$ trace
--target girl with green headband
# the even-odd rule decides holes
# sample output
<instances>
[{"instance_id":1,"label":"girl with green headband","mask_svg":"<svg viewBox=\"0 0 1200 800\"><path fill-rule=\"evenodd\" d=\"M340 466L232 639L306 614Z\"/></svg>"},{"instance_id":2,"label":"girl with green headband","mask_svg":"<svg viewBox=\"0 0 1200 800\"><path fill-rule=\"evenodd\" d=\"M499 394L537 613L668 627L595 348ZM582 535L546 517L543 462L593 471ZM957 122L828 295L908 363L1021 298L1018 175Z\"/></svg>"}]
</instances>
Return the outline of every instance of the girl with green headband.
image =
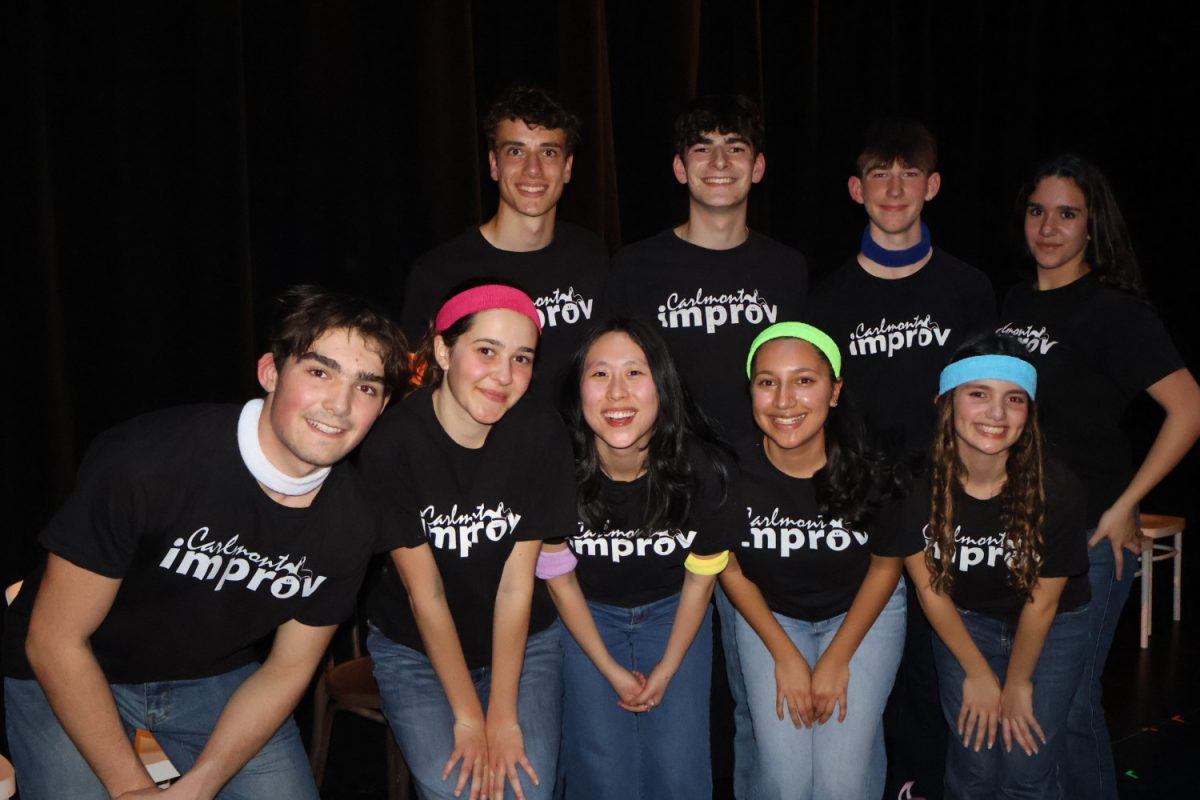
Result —
<instances>
[{"instance_id":1,"label":"girl with green headband","mask_svg":"<svg viewBox=\"0 0 1200 800\"><path fill-rule=\"evenodd\" d=\"M1060 462L1045 458L1035 405L1037 374L1017 340L992 334L965 343L942 373L936 403L937 421L928 477L918 481L893 520L898 537L911 552L905 564L935 635L933 644L942 710L951 732L946 755L945 796L949 798L1060 798L1057 774L1069 704L1082 673L1087 634L1088 580L1083 487Z\"/></svg>"},{"instance_id":2,"label":"girl with green headband","mask_svg":"<svg viewBox=\"0 0 1200 800\"><path fill-rule=\"evenodd\" d=\"M882 714L901 657L905 627L905 594L900 581L902 553L876 531L877 511L895 488L894 472L865 447L861 429L845 407L839 348L825 333L805 323L787 322L768 327L754 340L746 361L757 434L738 446L743 477L734 488L734 499L745 511L721 585L740 613L734 618L736 653L728 654L739 661L757 749L758 798L877 798L882 794L886 770L882 734Z\"/></svg>"}]
</instances>

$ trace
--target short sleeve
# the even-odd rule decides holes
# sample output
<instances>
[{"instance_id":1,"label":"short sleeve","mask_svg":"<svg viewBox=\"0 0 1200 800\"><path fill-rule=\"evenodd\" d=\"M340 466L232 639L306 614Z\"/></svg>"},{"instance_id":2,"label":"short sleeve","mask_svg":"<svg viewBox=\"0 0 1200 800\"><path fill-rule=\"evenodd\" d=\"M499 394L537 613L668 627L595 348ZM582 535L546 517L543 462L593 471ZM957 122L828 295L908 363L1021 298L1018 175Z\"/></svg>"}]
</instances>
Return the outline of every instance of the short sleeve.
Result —
<instances>
[{"instance_id":1,"label":"short sleeve","mask_svg":"<svg viewBox=\"0 0 1200 800\"><path fill-rule=\"evenodd\" d=\"M697 539L688 551L699 556L710 556L735 548L737 540L737 526L742 518L738 513L738 505L735 499L736 485L740 479L735 467L727 464L727 473L722 480L712 468L701 473L698 491L693 499L693 507L689 516L693 526L698 532ZM692 463L700 463L694 459Z\"/></svg>"},{"instance_id":2,"label":"short sleeve","mask_svg":"<svg viewBox=\"0 0 1200 800\"><path fill-rule=\"evenodd\" d=\"M92 445L79 469L76 487L39 536L39 543L47 550L78 566L106 577L124 578L131 565L145 527L146 501L138 471L140 464L116 435L110 433L103 436Z\"/></svg>"},{"instance_id":3,"label":"short sleeve","mask_svg":"<svg viewBox=\"0 0 1200 800\"><path fill-rule=\"evenodd\" d=\"M538 435L530 438L541 444L520 455L527 467L525 483L533 489L528 517L517 527L515 535L518 541L541 540L565 537L575 531L577 526L576 487L572 449L564 426L555 414L547 410L537 414L529 421L536 426Z\"/></svg>"},{"instance_id":4,"label":"short sleeve","mask_svg":"<svg viewBox=\"0 0 1200 800\"><path fill-rule=\"evenodd\" d=\"M871 552L877 555L905 558L925 550L925 539L924 532L929 520L929 489L927 479L916 480L906 496L895 499L882 510L875 525L875 534L871 536Z\"/></svg>"},{"instance_id":5,"label":"short sleeve","mask_svg":"<svg viewBox=\"0 0 1200 800\"><path fill-rule=\"evenodd\" d=\"M1112 314L1099 329L1104 331L1107 340L1102 352L1110 355L1101 366L1114 382L1130 396L1137 396L1166 376L1184 367L1185 363L1175 347L1161 320L1152 308L1132 298L1122 298L1123 302L1119 313Z\"/></svg>"},{"instance_id":6,"label":"short sleeve","mask_svg":"<svg viewBox=\"0 0 1200 800\"><path fill-rule=\"evenodd\" d=\"M426 541L421 527L412 472L411 455L416 446L404 432L412 426L405 426L403 417L407 410L402 407L385 414L360 448L358 463L368 495L379 509L378 536L376 540L376 552L385 552L400 547L417 547Z\"/></svg>"},{"instance_id":7,"label":"short sleeve","mask_svg":"<svg viewBox=\"0 0 1200 800\"><path fill-rule=\"evenodd\" d=\"M1045 577L1071 577L1085 574L1088 570L1086 495L1079 480L1060 462L1049 462L1047 469L1046 497L1047 501L1044 537L1045 556L1039 573Z\"/></svg>"}]
</instances>

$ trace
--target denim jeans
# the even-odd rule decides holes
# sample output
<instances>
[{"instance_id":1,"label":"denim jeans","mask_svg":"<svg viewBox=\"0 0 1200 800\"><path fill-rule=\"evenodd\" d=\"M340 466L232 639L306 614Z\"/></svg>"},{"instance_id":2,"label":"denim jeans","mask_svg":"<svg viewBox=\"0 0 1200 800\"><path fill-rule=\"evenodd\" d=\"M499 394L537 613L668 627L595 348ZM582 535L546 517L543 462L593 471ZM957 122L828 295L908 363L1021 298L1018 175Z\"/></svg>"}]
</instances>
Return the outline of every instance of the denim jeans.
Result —
<instances>
[{"instance_id":1,"label":"denim jeans","mask_svg":"<svg viewBox=\"0 0 1200 800\"><path fill-rule=\"evenodd\" d=\"M567 800L659 800L709 798L712 794L709 724L709 700L712 664L711 606L685 657L672 678L660 704L647 712L633 713L618 707L615 691L571 636L564 635L563 773ZM638 607L626 608L588 602L607 651L624 667L648 675L664 653L678 607L679 595Z\"/></svg>"},{"instance_id":2,"label":"denim jeans","mask_svg":"<svg viewBox=\"0 0 1200 800\"><path fill-rule=\"evenodd\" d=\"M883 791L886 768L882 737L882 714L900 661L905 635L905 589L903 579L851 658L846 718L839 723L835 715L823 725L796 729L787 713L781 722L776 713L777 689L774 658L755 631L739 616L735 627L758 754L758 796L772 800L839 799L878 800ZM842 614L823 621L812 622L774 615L810 666L815 666L834 638L846 616Z\"/></svg>"},{"instance_id":3,"label":"denim jeans","mask_svg":"<svg viewBox=\"0 0 1200 800\"><path fill-rule=\"evenodd\" d=\"M727 683L734 703L734 737L733 742L734 760L733 783L734 795L737 800L757 800L757 747L754 737L754 731L746 696L745 682L741 667L736 634L736 626L741 617L718 583L715 593L715 602L720 621L721 642L724 653Z\"/></svg>"},{"instance_id":4,"label":"denim jeans","mask_svg":"<svg viewBox=\"0 0 1200 800\"><path fill-rule=\"evenodd\" d=\"M4 678L6 726L22 800L107 800L109 794L63 730L37 681ZM134 684L110 685L122 720L131 741L137 728L149 729L181 775L191 767L203 749L231 695L259 666L255 663L221 675L201 679ZM221 800L258 800L267 796L315 800L319 797L294 719L289 717L252 759L227 782L217 797Z\"/></svg>"},{"instance_id":5,"label":"denim jeans","mask_svg":"<svg viewBox=\"0 0 1200 800\"><path fill-rule=\"evenodd\" d=\"M955 732L962 701L962 688L965 672L955 657L939 638L935 637L934 646L944 716L951 730L946 762L945 797L975 800L990 798L1025 798L1029 800L1059 798L1062 792L1058 771L1068 708L1081 675L1088 638L1088 613L1086 608L1057 614L1048 632L1033 675L1033 713L1047 738L1036 754L1029 756L1014 742L1011 752L1006 752L998 731L996 744L992 749L967 747ZM959 609L960 614L973 640L1002 684L1005 678L1018 624Z\"/></svg>"},{"instance_id":6,"label":"denim jeans","mask_svg":"<svg viewBox=\"0 0 1200 800\"><path fill-rule=\"evenodd\" d=\"M1128 549L1124 550L1124 570L1119 580L1115 574L1115 560L1110 543L1103 541L1089 549L1089 576L1091 600L1088 606L1088 643L1081 679L1068 712L1063 771L1066 797L1082 800L1113 800L1117 799L1116 776L1109 736L1102 703L1103 697L1101 678L1120 614L1130 593L1135 571L1139 568L1138 555Z\"/></svg>"},{"instance_id":7,"label":"denim jeans","mask_svg":"<svg viewBox=\"0 0 1200 800\"><path fill-rule=\"evenodd\" d=\"M431 662L425 654L391 640L372 625L367 640L386 717L407 762L420 798L452 798L461 763L444 782L440 775L455 746L453 712ZM526 800L545 800L553 796L557 764L562 711L561 624L556 621L551 627L528 637L519 685L518 714L526 755L541 781L536 787L519 765L517 770ZM491 666L471 670L471 676L485 712L490 698ZM506 782L505 798L516 797ZM469 794L470 783L462 796Z\"/></svg>"}]
</instances>

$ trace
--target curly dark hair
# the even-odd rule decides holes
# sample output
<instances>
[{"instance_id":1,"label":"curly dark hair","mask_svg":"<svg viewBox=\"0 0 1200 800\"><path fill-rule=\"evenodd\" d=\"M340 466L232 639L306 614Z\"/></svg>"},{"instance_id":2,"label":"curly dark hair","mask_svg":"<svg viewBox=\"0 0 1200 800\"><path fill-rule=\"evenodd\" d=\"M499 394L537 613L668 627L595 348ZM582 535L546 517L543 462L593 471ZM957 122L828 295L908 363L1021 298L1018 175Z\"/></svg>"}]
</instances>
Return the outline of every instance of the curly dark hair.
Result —
<instances>
[{"instance_id":1,"label":"curly dark hair","mask_svg":"<svg viewBox=\"0 0 1200 800\"><path fill-rule=\"evenodd\" d=\"M690 101L677 116L674 123L674 151L680 158L684 158L689 148L702 140L705 134L714 132L738 135L748 140L755 155L764 152L766 140L764 117L758 105L747 96L739 95L710 95L698 97Z\"/></svg>"},{"instance_id":2,"label":"curly dark hair","mask_svg":"<svg viewBox=\"0 0 1200 800\"><path fill-rule=\"evenodd\" d=\"M1028 415L1023 431L1008 452L1005 465L1006 479L1000 495L1001 519L1007 539L1005 555L1009 570L1008 583L1021 596L1028 599L1038 580L1044 548L1045 492L1044 442L1035 404L1031 397ZM967 478L967 470L959 454L955 429L953 396L955 389L938 396L936 401L937 423L930 464L931 507L925 561L932 574L932 587L947 594L953 587L953 563L956 556L955 531L957 524L956 499ZM990 333L969 340L957 349L950 363L977 355L1003 355L1026 359L1027 351L1014 337Z\"/></svg>"},{"instance_id":3,"label":"curly dark hair","mask_svg":"<svg viewBox=\"0 0 1200 800\"><path fill-rule=\"evenodd\" d=\"M1018 218L1023 221L1027 213L1029 198L1043 179L1050 177L1064 178L1073 181L1084 195L1088 217L1088 240L1085 256L1088 265L1102 283L1118 290L1145 299L1139 262L1132 245L1126 224L1110 185L1104 175L1093 163L1076 154L1062 154L1039 166L1022 186L1018 194L1016 207Z\"/></svg>"},{"instance_id":4,"label":"curly dark hair","mask_svg":"<svg viewBox=\"0 0 1200 800\"><path fill-rule=\"evenodd\" d=\"M548 130L561 129L564 133L567 156L573 154L579 145L581 124L578 116L567 108L560 100L547 90L537 87L519 85L508 88L495 99L486 116L483 126L489 152L497 150L496 133L500 124L507 120L520 120L529 126Z\"/></svg>"},{"instance_id":5,"label":"curly dark hair","mask_svg":"<svg viewBox=\"0 0 1200 800\"><path fill-rule=\"evenodd\" d=\"M658 396L658 413L647 449L647 512L642 531L679 527L687 521L693 497L699 489L698 467L689 460L688 442L696 443L717 478L723 503L732 455L729 448L719 440L708 420L693 402L662 338L652 326L640 320L617 318L592 328L576 350L561 390L560 409L569 430L575 453L579 517L594 530L600 530L611 515L601 492L603 475L593 433L584 418L580 392L580 385L588 352L596 341L609 332L624 332L644 353Z\"/></svg>"}]
</instances>

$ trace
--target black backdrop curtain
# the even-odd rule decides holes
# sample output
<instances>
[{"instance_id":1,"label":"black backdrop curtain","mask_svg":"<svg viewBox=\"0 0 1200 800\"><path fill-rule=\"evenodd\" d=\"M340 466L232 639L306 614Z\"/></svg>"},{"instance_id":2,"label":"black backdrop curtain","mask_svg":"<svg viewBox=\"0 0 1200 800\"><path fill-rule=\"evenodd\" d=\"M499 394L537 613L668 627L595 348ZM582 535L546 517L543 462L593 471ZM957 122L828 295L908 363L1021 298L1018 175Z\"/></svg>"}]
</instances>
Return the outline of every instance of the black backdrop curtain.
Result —
<instances>
[{"instance_id":1,"label":"black backdrop curtain","mask_svg":"<svg viewBox=\"0 0 1200 800\"><path fill-rule=\"evenodd\" d=\"M1198 141L1190 112L1197 98L1197 25L1173 4L1137 3L1115 12L1102 5L1018 0L1010 3L717 0L574 0L560 4L519 0L81 2L24 0L6 8L0 38L6 85L3 189L7 354L3 396L3 580L16 578L34 557L33 536L68 490L81 450L97 431L139 412L181 402L243 399L254 392L252 363L261 346L261 313L269 297L296 281L315 281L391 301L413 257L493 212L496 194L485 174L479 119L493 93L513 81L539 83L559 90L585 118L584 139L560 213L599 232L613 249L682 220L686 199L670 174L670 128L674 109L694 92L741 91L762 101L768 120L767 179L750 201L753 226L808 254L817 279L855 248L864 218L844 190L863 128L872 117L897 111L924 118L941 140L944 189L926 212L937 243L988 272L1001 292L1029 268L1015 240L1012 200L1023 174L1038 160L1068 148L1090 155L1107 172L1129 218L1151 293L1187 358L1194 356L1192 263L1174 267L1195 236ZM1197 503L1182 490L1197 477L1194 455L1151 503L1154 509L1196 517ZM1152 403L1142 402L1130 418L1143 449L1158 422Z\"/></svg>"}]
</instances>

